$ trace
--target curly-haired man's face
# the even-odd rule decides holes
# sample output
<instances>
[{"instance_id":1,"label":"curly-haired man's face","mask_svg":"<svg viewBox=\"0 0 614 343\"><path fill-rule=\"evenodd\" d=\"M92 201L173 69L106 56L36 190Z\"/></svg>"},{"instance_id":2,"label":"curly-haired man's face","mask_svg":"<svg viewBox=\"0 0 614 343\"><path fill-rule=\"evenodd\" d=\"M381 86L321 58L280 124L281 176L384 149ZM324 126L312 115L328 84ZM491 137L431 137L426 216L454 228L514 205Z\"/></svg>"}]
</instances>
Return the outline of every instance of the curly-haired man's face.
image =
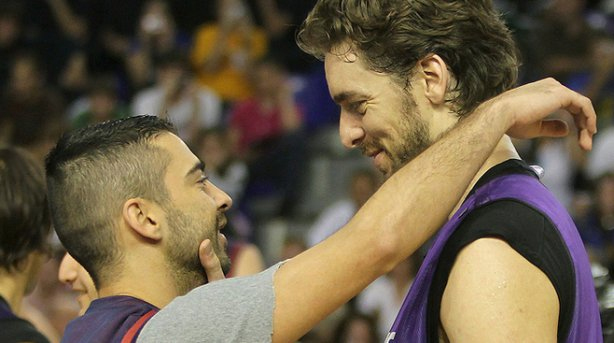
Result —
<instances>
[{"instance_id":1,"label":"curly-haired man's face","mask_svg":"<svg viewBox=\"0 0 614 343\"><path fill-rule=\"evenodd\" d=\"M340 122L339 127L342 143L349 148L359 148L365 156L372 158L375 166L387 178L403 165L418 155L432 143L430 125L416 101L414 88L404 89L393 80L390 76L367 69L358 56L349 52L343 55L328 53L325 58L326 77L331 95L340 106Z\"/></svg>"}]
</instances>

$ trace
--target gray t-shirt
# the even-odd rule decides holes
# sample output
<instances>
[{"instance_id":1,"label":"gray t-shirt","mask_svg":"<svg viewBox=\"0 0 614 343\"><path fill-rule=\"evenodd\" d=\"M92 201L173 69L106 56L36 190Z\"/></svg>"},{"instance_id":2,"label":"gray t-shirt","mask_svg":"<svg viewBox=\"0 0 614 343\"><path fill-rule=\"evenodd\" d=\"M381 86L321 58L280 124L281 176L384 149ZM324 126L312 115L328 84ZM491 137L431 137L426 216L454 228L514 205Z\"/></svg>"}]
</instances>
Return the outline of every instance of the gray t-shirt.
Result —
<instances>
[{"instance_id":1,"label":"gray t-shirt","mask_svg":"<svg viewBox=\"0 0 614 343\"><path fill-rule=\"evenodd\" d=\"M275 298L273 286L273 276L281 264L281 262L254 276L232 278L219 281L196 288L187 294L176 298L152 317L142 330L137 339L138 343L187 342L271 342L273 327L273 312L275 304Z\"/></svg>"}]
</instances>

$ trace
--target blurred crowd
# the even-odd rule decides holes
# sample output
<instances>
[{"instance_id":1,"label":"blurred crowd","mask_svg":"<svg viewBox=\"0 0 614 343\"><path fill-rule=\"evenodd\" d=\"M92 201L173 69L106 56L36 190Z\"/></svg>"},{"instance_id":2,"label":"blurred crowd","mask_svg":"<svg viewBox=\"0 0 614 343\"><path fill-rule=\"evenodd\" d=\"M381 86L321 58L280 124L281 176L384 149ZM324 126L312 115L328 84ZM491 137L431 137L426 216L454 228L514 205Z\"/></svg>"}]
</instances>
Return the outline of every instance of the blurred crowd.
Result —
<instances>
[{"instance_id":1,"label":"blurred crowd","mask_svg":"<svg viewBox=\"0 0 614 343\"><path fill-rule=\"evenodd\" d=\"M377 188L381 180L364 158L341 148L337 134L338 111L327 92L322 63L301 52L294 42L295 31L316 0L1 0L0 5L0 144L24 147L41 161L62 132L97 122L145 113L170 119L177 126L179 134L203 161L211 180L235 200L226 231L236 259L244 249L247 274L294 255L325 238L344 224ZM546 139L515 142L523 158L544 168L542 180L572 212L597 272L614 274L614 0L495 0L516 37L522 57L521 84L549 76L590 97L598 112L599 130L592 153L581 152L567 139ZM390 323L389 313L396 313L420 261L416 258L380 280L304 340L318 342L381 342ZM66 322L77 314L78 306L70 302L71 293L56 280L62 247L56 240L54 258L43 267L37 289L27 298L23 312L56 342Z\"/></svg>"}]
</instances>

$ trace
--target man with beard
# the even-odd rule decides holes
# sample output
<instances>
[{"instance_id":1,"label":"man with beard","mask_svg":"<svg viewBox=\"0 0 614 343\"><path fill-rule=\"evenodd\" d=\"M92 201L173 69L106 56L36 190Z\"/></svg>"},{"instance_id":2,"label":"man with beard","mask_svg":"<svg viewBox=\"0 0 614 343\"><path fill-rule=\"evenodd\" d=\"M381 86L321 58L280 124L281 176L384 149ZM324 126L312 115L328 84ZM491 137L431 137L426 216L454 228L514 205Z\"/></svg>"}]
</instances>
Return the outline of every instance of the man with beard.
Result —
<instances>
[{"instance_id":1,"label":"man with beard","mask_svg":"<svg viewBox=\"0 0 614 343\"><path fill-rule=\"evenodd\" d=\"M602 340L598 306L587 256L575 226L566 211L539 182L539 173L521 160L508 137L504 136L475 175L429 251L388 337L386 342L544 342L548 341L595 342ZM385 176L391 177L453 127L471 118L480 104L512 88L516 80L519 66L514 39L489 0L435 1L320 0L304 23L298 35L298 42L303 49L324 60L327 79L332 98L341 106L340 133L344 145L349 148L359 148ZM419 193L425 202L444 193ZM525 106L520 101L509 106Z\"/></svg>"},{"instance_id":2,"label":"man with beard","mask_svg":"<svg viewBox=\"0 0 614 343\"><path fill-rule=\"evenodd\" d=\"M210 280L218 279L229 264L223 235L219 232L225 224L224 213L231 205L231 199L208 180L202 163L177 136L171 124L154 116L140 116L97 124L64 135L47 157L46 164L50 205L57 233L67 250L92 276L100 298L93 301L84 315L70 323L65 332L64 342L199 342L203 341L232 342L295 341L323 318L415 251L442 223L481 164L503 134L509 130L525 137L564 135L568 130L560 122L541 121L551 111L562 108L571 110L581 124L579 142L582 147L590 148L596 120L590 101L552 81L543 81L506 93L478 109L474 115L388 179L347 225L325 241L292 259L274 266L255 276L229 279L198 287ZM423 199L418 195L425 193L439 194L439 198ZM521 100L524 106L510 107Z\"/></svg>"},{"instance_id":3,"label":"man with beard","mask_svg":"<svg viewBox=\"0 0 614 343\"><path fill-rule=\"evenodd\" d=\"M134 339L144 322L171 299L206 282L202 267L213 262L208 275L214 279L224 277L220 268L229 268L230 262L224 251L225 238L218 232L225 224L224 212L231 206L231 198L210 183L204 174L204 164L196 158L176 135L176 130L171 124L150 115L91 126L64 136L48 156L46 163L50 204L57 233L70 254L88 271L94 282L100 298L93 301L83 316L68 325L63 340L69 342L110 342Z\"/></svg>"}]
</instances>

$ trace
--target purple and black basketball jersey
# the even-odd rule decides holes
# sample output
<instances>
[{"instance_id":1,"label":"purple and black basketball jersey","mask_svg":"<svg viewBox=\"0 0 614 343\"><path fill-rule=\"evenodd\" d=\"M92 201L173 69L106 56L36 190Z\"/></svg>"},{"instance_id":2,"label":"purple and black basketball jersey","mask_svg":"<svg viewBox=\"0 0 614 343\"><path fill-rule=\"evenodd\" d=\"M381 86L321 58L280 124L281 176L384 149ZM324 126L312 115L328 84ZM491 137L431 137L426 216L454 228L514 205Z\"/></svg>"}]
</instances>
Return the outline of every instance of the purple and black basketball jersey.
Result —
<instances>
[{"instance_id":1,"label":"purple and black basketball jersey","mask_svg":"<svg viewBox=\"0 0 614 343\"><path fill-rule=\"evenodd\" d=\"M158 308L142 300L128 296L112 296L94 300L84 315L70 322L66 328L62 340L63 343L85 343L89 342L128 343L136 342L136 338L144 325L158 310Z\"/></svg>"},{"instance_id":2,"label":"purple and black basketball jersey","mask_svg":"<svg viewBox=\"0 0 614 343\"><path fill-rule=\"evenodd\" d=\"M536 209L553 223L566 245L572 261L575 275L575 298L572 321L565 343L591 343L603 341L599 309L587 254L574 223L565 209L541 183L533 177L525 175L507 175L496 178L485 184L468 197L461 207L439 232L416 277L387 338L386 343L427 343L427 310L430 287L443 248L451 235L469 213L479 207L501 199L515 199Z\"/></svg>"}]
</instances>

